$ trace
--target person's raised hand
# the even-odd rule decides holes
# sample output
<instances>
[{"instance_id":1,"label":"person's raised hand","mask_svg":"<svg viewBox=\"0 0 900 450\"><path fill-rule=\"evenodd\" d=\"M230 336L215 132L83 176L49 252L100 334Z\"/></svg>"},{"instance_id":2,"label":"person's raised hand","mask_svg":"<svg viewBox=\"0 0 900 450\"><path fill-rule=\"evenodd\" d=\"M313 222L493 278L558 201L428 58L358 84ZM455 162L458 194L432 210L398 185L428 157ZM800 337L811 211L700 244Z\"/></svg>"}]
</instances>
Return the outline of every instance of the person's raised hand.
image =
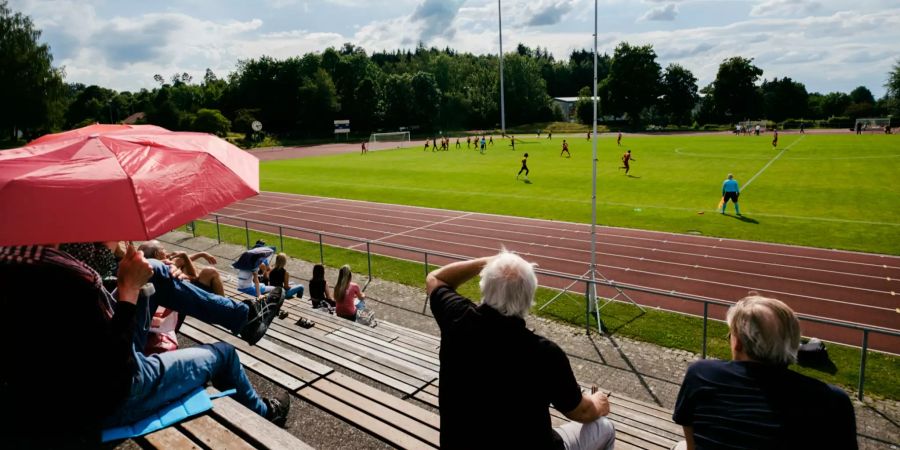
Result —
<instances>
[{"instance_id":1,"label":"person's raised hand","mask_svg":"<svg viewBox=\"0 0 900 450\"><path fill-rule=\"evenodd\" d=\"M204 252L204 256L203 256L209 264L217 264L217 262L216 258L212 255Z\"/></svg>"},{"instance_id":2,"label":"person's raised hand","mask_svg":"<svg viewBox=\"0 0 900 450\"><path fill-rule=\"evenodd\" d=\"M137 252L133 246L129 243L126 248L125 253L119 264L117 279L118 300L134 304L137 300L140 288L149 281L153 273L152 267L141 252Z\"/></svg>"}]
</instances>

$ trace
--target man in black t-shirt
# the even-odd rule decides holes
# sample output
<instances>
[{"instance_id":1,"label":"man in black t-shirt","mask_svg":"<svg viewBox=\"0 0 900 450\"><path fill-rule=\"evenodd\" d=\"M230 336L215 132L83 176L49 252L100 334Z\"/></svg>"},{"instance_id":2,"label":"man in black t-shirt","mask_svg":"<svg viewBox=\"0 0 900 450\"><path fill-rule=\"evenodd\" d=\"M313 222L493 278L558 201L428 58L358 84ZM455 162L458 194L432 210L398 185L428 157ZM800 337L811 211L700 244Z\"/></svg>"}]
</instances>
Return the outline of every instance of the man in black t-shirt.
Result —
<instances>
[{"instance_id":1,"label":"man in black t-shirt","mask_svg":"<svg viewBox=\"0 0 900 450\"><path fill-rule=\"evenodd\" d=\"M611 422L604 417L610 412L606 395L601 392L582 394L565 353L554 343L526 329L524 318L532 305L537 282L532 265L515 254L503 251L498 255L450 264L430 273L426 279L432 312L441 330L440 367L440 385L441 447L445 449L510 448L549 449L613 449L615 433ZM480 274L483 301L477 305L456 292L457 287ZM552 429L549 410L551 405L573 421Z\"/></svg>"},{"instance_id":2,"label":"man in black t-shirt","mask_svg":"<svg viewBox=\"0 0 900 450\"><path fill-rule=\"evenodd\" d=\"M686 440L679 448L839 449L857 449L855 412L847 394L838 388L789 370L788 364L795 362L800 340L799 324L792 310L781 301L755 295L743 299L730 308L727 315L733 361L700 360L688 368L676 403L673 420L683 426Z\"/></svg>"}]
</instances>

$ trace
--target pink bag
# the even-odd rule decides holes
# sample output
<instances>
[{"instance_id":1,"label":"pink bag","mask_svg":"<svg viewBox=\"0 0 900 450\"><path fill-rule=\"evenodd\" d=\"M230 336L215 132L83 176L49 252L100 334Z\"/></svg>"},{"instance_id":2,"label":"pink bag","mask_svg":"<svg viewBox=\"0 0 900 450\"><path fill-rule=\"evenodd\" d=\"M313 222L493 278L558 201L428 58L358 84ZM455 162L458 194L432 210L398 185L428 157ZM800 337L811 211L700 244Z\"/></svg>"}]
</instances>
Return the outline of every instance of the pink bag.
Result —
<instances>
[{"instance_id":1,"label":"pink bag","mask_svg":"<svg viewBox=\"0 0 900 450\"><path fill-rule=\"evenodd\" d=\"M144 353L146 355L161 353L177 349L178 347L177 336L175 330L178 320L178 313L163 307L159 307L155 313L151 323L151 327L148 333Z\"/></svg>"}]
</instances>

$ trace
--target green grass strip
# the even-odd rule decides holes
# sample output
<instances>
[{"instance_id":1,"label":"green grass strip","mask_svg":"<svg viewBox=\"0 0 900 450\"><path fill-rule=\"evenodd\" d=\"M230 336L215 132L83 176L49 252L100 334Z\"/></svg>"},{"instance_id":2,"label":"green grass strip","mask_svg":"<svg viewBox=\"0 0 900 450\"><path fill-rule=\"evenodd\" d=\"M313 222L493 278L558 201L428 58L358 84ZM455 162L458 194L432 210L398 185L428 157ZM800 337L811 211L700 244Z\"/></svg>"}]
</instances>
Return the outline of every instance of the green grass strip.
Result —
<instances>
[{"instance_id":1,"label":"green grass strip","mask_svg":"<svg viewBox=\"0 0 900 450\"><path fill-rule=\"evenodd\" d=\"M661 346L698 353L702 351L703 318L647 308L646 313L631 304L612 302L602 309L603 324L610 333ZM317 263L322 255L325 265L332 267L348 264L359 274L365 273L368 265L366 253L327 245L323 246L321 255L318 243L285 237L282 250L291 257ZM826 382L855 390L857 386L860 357L860 349L829 342L827 351L834 366L829 371L794 365L793 370ZM898 380L900 357L870 351L867 356L865 393L900 401L900 384ZM560 291L539 286L532 314L581 327L585 325L584 297L575 293L566 293L542 311L537 309ZM422 288L426 271L423 263L372 254L372 276L384 280ZM711 319L708 323L707 351L709 356L721 359L730 359L729 343L725 337L728 330L726 324ZM247 242L245 229L238 227L219 225L221 242L243 245ZM194 235L217 238L215 223L197 221L195 225ZM271 245L280 245L279 235L249 230L250 243L262 238ZM472 280L459 288L461 294L474 299L480 298L477 280ZM596 320L591 316L589 325L596 330ZM410 259L423 257L421 253L410 253Z\"/></svg>"}]
</instances>

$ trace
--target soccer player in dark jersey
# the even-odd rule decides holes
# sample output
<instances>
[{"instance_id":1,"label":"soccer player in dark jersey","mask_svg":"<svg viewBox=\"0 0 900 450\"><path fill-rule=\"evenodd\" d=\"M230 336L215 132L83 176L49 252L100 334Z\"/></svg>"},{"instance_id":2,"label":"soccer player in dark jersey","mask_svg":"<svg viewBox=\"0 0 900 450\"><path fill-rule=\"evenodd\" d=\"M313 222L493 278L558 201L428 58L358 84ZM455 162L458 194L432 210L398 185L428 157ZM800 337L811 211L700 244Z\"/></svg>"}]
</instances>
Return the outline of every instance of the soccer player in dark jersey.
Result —
<instances>
[{"instance_id":1,"label":"soccer player in dark jersey","mask_svg":"<svg viewBox=\"0 0 900 450\"><path fill-rule=\"evenodd\" d=\"M619 132L617 138L617 145L620 146L621 146L622 134L623 133Z\"/></svg>"},{"instance_id":2,"label":"soccer player in dark jersey","mask_svg":"<svg viewBox=\"0 0 900 450\"><path fill-rule=\"evenodd\" d=\"M560 154L561 158L563 154L563 153L567 154L567 157L571 157L571 155L569 151L569 147L565 139L564 140L562 144L562 150Z\"/></svg>"},{"instance_id":3,"label":"soccer player in dark jersey","mask_svg":"<svg viewBox=\"0 0 900 450\"><path fill-rule=\"evenodd\" d=\"M627 150L625 154L623 154L622 158L623 166L619 168L621 169L625 169L625 174L627 175L630 169L630 162L633 161L637 161L631 157L631 150Z\"/></svg>"},{"instance_id":4,"label":"soccer player in dark jersey","mask_svg":"<svg viewBox=\"0 0 900 450\"><path fill-rule=\"evenodd\" d=\"M429 147L429 142L426 138L424 146L423 151L427 151Z\"/></svg>"},{"instance_id":5,"label":"soccer player in dark jersey","mask_svg":"<svg viewBox=\"0 0 900 450\"><path fill-rule=\"evenodd\" d=\"M510 146L512 147L511 150L515 151L515 137L512 135L510 135Z\"/></svg>"},{"instance_id":6,"label":"soccer player in dark jersey","mask_svg":"<svg viewBox=\"0 0 900 450\"><path fill-rule=\"evenodd\" d=\"M494 144L494 143L492 135L489 138L489 143L492 147ZM483 136L482 139L483 141Z\"/></svg>"},{"instance_id":7,"label":"soccer player in dark jersey","mask_svg":"<svg viewBox=\"0 0 900 450\"><path fill-rule=\"evenodd\" d=\"M366 154L368 150L367 151L367 146L365 141L362 141L361 146L361 154Z\"/></svg>"},{"instance_id":8,"label":"soccer player in dark jersey","mask_svg":"<svg viewBox=\"0 0 900 450\"><path fill-rule=\"evenodd\" d=\"M523 158L522 161L522 166L520 170L517 175L517 180L523 171L525 172L525 179L527 182L528 178L529 170L527 166L527 163L528 153L525 153Z\"/></svg>"},{"instance_id":9,"label":"soccer player in dark jersey","mask_svg":"<svg viewBox=\"0 0 900 450\"><path fill-rule=\"evenodd\" d=\"M778 137L778 131L776 126L773 131L773 138L772 145L773 147L777 147Z\"/></svg>"}]
</instances>

